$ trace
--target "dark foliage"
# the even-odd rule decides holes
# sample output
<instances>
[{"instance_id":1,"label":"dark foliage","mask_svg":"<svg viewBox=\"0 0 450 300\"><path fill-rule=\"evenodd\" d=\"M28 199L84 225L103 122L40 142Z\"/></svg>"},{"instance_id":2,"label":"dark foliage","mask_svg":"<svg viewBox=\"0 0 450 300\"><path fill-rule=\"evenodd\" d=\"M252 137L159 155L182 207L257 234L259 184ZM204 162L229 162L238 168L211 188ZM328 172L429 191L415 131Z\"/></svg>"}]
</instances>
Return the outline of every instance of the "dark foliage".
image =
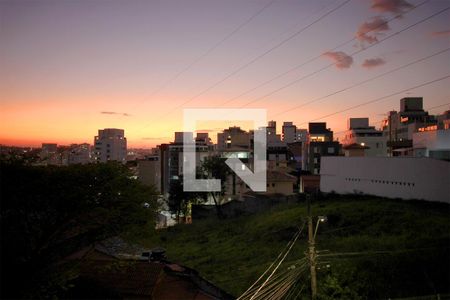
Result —
<instances>
[{"instance_id":1,"label":"dark foliage","mask_svg":"<svg viewBox=\"0 0 450 300\"><path fill-rule=\"evenodd\" d=\"M76 276L76 268L70 264L65 264L64 257L84 247L102 239L122 233L131 228L138 226L149 230L153 229L156 206L153 189L141 185L138 181L131 179L128 170L123 166L115 163L64 167L34 167L1 162L1 208L0 212L1 232L1 298L47 298L57 294L59 290L67 288L67 282Z\"/></svg>"}]
</instances>

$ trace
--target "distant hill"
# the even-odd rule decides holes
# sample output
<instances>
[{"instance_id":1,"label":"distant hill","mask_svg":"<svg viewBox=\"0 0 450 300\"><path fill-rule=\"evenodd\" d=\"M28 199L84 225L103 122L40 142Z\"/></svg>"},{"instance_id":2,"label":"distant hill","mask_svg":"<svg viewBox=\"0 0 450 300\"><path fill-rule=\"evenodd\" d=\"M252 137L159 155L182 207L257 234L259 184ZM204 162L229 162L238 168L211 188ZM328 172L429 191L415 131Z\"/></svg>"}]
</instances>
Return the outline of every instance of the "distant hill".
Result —
<instances>
[{"instance_id":1,"label":"distant hill","mask_svg":"<svg viewBox=\"0 0 450 300\"><path fill-rule=\"evenodd\" d=\"M320 225L317 236L317 248L319 255L318 286L322 299L369 299L394 298L449 293L450 283L450 205L430 202L391 200L371 197L341 196L334 196L314 202L312 208L313 215L327 215L328 221ZM150 237L134 236L133 240L141 243L147 247L162 246L166 248L169 259L186 265L199 271L202 276L234 295L238 296L248 288L264 271L283 249L305 219L306 213L306 203L292 205L280 205L263 213L222 220L200 220L188 225L180 225L162 230L155 236ZM285 269L303 256L307 245L305 230L280 269ZM309 290L308 271L299 280L299 287L304 284L303 294L308 296Z\"/></svg>"}]
</instances>

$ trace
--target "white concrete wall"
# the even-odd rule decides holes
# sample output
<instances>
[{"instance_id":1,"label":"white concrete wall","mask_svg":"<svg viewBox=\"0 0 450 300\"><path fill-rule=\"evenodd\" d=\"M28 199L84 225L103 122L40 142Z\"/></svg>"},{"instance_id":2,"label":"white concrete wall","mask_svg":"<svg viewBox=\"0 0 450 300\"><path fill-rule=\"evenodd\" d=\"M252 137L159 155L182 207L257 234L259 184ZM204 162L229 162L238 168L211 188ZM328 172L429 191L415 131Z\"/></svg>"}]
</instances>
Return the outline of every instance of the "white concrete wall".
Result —
<instances>
[{"instance_id":1,"label":"white concrete wall","mask_svg":"<svg viewBox=\"0 0 450 300\"><path fill-rule=\"evenodd\" d=\"M450 162L426 158L402 157L323 157L321 161L321 173L320 190L323 192L335 192L340 194L357 193L374 195L391 198L414 199L419 199L444 202L450 203Z\"/></svg>"},{"instance_id":2,"label":"white concrete wall","mask_svg":"<svg viewBox=\"0 0 450 300\"><path fill-rule=\"evenodd\" d=\"M425 148L425 156L428 156L430 150L450 150L450 130L437 130L433 131L417 132L413 134L413 148Z\"/></svg>"}]
</instances>

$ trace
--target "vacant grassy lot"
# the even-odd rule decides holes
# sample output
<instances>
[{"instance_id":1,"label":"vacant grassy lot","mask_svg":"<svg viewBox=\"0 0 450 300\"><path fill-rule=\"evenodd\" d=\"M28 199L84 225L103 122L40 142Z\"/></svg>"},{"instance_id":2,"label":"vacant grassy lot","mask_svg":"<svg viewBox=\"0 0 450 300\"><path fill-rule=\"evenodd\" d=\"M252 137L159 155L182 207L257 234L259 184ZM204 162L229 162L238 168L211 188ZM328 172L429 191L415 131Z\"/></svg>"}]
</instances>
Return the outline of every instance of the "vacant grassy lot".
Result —
<instances>
[{"instance_id":1,"label":"vacant grassy lot","mask_svg":"<svg viewBox=\"0 0 450 300\"><path fill-rule=\"evenodd\" d=\"M328 221L320 226L317 237L317 250L322 251L319 259L321 263L318 271L319 291L324 298L352 298L373 299L402 297L440 293L448 293L450 284L450 225L449 218L450 206L445 204L416 201L404 201L365 197L340 197L336 196L313 203L312 208L313 215L327 215ZM249 287L279 254L306 218L306 203L300 203L295 205L275 207L271 210L259 214L223 220L201 220L189 225L180 225L160 231L150 236L134 236L133 239L149 248L157 246L165 247L169 259L196 269L207 279L234 295L239 295ZM307 244L306 229L281 268L286 267L303 257ZM305 283L305 293L308 293L309 286L307 274L298 280Z\"/></svg>"}]
</instances>

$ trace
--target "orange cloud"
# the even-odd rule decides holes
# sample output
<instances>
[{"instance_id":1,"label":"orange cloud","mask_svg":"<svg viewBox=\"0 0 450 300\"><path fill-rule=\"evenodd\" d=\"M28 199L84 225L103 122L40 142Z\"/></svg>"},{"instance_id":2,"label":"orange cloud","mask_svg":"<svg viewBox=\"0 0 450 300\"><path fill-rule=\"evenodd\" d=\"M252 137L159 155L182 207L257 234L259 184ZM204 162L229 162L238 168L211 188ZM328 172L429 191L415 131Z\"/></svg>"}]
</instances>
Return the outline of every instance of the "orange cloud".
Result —
<instances>
[{"instance_id":1,"label":"orange cloud","mask_svg":"<svg viewBox=\"0 0 450 300\"><path fill-rule=\"evenodd\" d=\"M390 28L387 21L383 18L379 16L375 16L377 17L372 18L372 20L364 23L360 25L356 33L356 38L361 42L367 42L370 44L377 42L378 42L377 34L381 33L381 32L390 30Z\"/></svg>"},{"instance_id":2,"label":"orange cloud","mask_svg":"<svg viewBox=\"0 0 450 300\"><path fill-rule=\"evenodd\" d=\"M345 53L343 52L334 52L328 51L330 52L326 52L322 55L332 60L336 67L341 70L350 68L350 67L353 63L353 58Z\"/></svg>"},{"instance_id":3,"label":"orange cloud","mask_svg":"<svg viewBox=\"0 0 450 300\"><path fill-rule=\"evenodd\" d=\"M432 36L435 37L446 37L450 36L450 30L447 30L443 31L436 31L431 33Z\"/></svg>"},{"instance_id":4,"label":"orange cloud","mask_svg":"<svg viewBox=\"0 0 450 300\"><path fill-rule=\"evenodd\" d=\"M372 0L372 4L371 8L376 11L384 13L387 12L399 14L402 14L406 10L414 7L414 5L413 5L408 2L404 0Z\"/></svg>"},{"instance_id":5,"label":"orange cloud","mask_svg":"<svg viewBox=\"0 0 450 300\"><path fill-rule=\"evenodd\" d=\"M371 69L385 64L386 62L384 59L380 58L374 58L370 59L367 59L363 62L362 67L369 69Z\"/></svg>"}]
</instances>

